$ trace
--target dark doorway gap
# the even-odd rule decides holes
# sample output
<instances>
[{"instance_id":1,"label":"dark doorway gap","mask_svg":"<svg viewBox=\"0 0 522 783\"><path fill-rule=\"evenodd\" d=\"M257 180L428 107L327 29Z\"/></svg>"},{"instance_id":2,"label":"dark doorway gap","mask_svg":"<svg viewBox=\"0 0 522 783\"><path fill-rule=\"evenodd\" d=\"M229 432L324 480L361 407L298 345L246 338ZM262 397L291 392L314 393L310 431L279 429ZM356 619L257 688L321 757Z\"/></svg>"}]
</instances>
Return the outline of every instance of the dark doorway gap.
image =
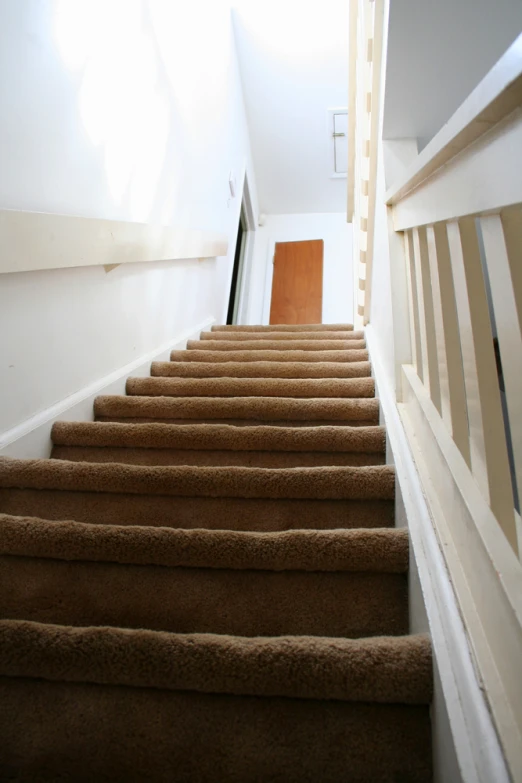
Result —
<instances>
[{"instance_id":1,"label":"dark doorway gap","mask_svg":"<svg viewBox=\"0 0 522 783\"><path fill-rule=\"evenodd\" d=\"M239 222L233 268L228 308L226 324L229 325L233 324L234 312L235 308L236 298L239 294L238 287L239 274L242 258L243 242L245 231L243 224L243 210L241 210Z\"/></svg>"}]
</instances>

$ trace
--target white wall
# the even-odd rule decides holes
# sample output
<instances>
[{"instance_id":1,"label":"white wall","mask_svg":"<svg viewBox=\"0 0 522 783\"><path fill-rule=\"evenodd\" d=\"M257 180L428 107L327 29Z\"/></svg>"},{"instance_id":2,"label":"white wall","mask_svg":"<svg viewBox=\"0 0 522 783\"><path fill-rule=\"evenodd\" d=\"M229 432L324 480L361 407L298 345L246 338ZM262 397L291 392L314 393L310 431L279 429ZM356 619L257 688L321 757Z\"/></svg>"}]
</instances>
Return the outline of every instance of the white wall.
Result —
<instances>
[{"instance_id":1,"label":"white wall","mask_svg":"<svg viewBox=\"0 0 522 783\"><path fill-rule=\"evenodd\" d=\"M448 119L514 40L522 29L522 2L518 0L440 0L436 2L413 3L409 0L393 0L390 9L387 81L384 127L384 138L391 139L414 137L419 139L422 148Z\"/></svg>"},{"instance_id":2,"label":"white wall","mask_svg":"<svg viewBox=\"0 0 522 783\"><path fill-rule=\"evenodd\" d=\"M267 214L340 212L346 209L346 179L331 178L333 142L328 124L327 109L347 107L348 86L349 0L323 0L319 2L304 2L300 0L234 0L236 37L259 190L260 210Z\"/></svg>"},{"instance_id":3,"label":"white wall","mask_svg":"<svg viewBox=\"0 0 522 783\"><path fill-rule=\"evenodd\" d=\"M147 222L225 232L229 237L229 257L205 261L181 261L121 266L107 274L99 267L0 276L0 389L0 433L144 355L212 316L222 321L226 309L244 172L248 168L252 200L257 214L257 202L243 99L233 40L229 3L224 0L195 0L181 4L165 0L0 0L0 208L5 208ZM235 199L229 198L228 172L235 172L239 192Z\"/></svg>"},{"instance_id":4,"label":"white wall","mask_svg":"<svg viewBox=\"0 0 522 783\"><path fill-rule=\"evenodd\" d=\"M254 248L252 272L246 322L250 324L268 323L270 306L273 268L272 259L276 242L299 241L318 239L324 240L323 277L323 323L353 323L352 226L347 223L345 213L311 214L267 215L263 226L257 230Z\"/></svg>"}]
</instances>

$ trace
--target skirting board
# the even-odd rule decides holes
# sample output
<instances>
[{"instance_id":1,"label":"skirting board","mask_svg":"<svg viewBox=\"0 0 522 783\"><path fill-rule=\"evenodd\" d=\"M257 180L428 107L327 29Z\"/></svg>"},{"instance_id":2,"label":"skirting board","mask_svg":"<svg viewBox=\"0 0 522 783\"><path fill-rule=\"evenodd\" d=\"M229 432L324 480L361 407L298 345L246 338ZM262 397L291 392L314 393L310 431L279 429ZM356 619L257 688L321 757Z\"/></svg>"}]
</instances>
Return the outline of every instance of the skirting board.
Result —
<instances>
[{"instance_id":1,"label":"skirting board","mask_svg":"<svg viewBox=\"0 0 522 783\"><path fill-rule=\"evenodd\" d=\"M470 647L453 588L425 498L419 477L395 400L395 394L387 377L372 326L366 326L366 338L390 448L393 454L397 478L406 511L412 551L414 555L430 629L434 653L460 771L463 783L508 783L510 778L494 726L473 664ZM435 766L437 769L437 755L444 749L435 747Z\"/></svg>"},{"instance_id":2,"label":"skirting board","mask_svg":"<svg viewBox=\"0 0 522 783\"><path fill-rule=\"evenodd\" d=\"M168 361L171 350L185 349L187 340L198 338L200 332L205 330L216 322L213 317L209 317L198 325L178 335L172 340L129 364L102 378L0 435L0 456L20 458L49 458L52 445L50 437L51 429L54 422L63 420L84 421L93 421L93 399L102 394L124 395L127 376L145 377L150 374L151 361Z\"/></svg>"}]
</instances>

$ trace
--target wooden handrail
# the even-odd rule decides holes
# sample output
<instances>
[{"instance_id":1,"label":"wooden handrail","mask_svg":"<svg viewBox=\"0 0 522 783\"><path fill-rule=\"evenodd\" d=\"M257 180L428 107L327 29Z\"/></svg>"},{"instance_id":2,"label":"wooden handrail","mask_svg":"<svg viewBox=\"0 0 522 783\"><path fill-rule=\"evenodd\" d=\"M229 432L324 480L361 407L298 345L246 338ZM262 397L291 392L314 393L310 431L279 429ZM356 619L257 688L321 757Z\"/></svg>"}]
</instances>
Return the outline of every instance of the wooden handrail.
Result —
<instances>
[{"instance_id":1,"label":"wooden handrail","mask_svg":"<svg viewBox=\"0 0 522 783\"><path fill-rule=\"evenodd\" d=\"M26 272L62 268L86 266L104 266L108 269L120 264L182 259L212 258L226 255L228 244L227 237L222 234L141 223L10 210L0 210L0 273Z\"/></svg>"}]
</instances>

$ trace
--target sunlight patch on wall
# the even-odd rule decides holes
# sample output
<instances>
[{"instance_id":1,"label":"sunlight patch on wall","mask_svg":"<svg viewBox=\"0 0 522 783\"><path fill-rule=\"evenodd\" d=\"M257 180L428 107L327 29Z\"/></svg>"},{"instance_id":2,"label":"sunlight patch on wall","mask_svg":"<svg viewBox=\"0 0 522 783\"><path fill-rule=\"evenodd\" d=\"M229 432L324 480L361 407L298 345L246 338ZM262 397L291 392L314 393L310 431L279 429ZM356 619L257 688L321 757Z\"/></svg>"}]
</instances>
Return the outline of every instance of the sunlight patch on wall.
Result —
<instances>
[{"instance_id":1,"label":"sunlight patch on wall","mask_svg":"<svg viewBox=\"0 0 522 783\"><path fill-rule=\"evenodd\" d=\"M160 84L158 56L150 31L146 28L143 0L54 0L54 31L57 48L64 62L71 71L79 75L78 107L86 133L93 145L103 147L108 188L115 203L120 204L127 200L133 220L147 222L153 209L165 160L170 128L170 110L168 96Z\"/></svg>"}]
</instances>

